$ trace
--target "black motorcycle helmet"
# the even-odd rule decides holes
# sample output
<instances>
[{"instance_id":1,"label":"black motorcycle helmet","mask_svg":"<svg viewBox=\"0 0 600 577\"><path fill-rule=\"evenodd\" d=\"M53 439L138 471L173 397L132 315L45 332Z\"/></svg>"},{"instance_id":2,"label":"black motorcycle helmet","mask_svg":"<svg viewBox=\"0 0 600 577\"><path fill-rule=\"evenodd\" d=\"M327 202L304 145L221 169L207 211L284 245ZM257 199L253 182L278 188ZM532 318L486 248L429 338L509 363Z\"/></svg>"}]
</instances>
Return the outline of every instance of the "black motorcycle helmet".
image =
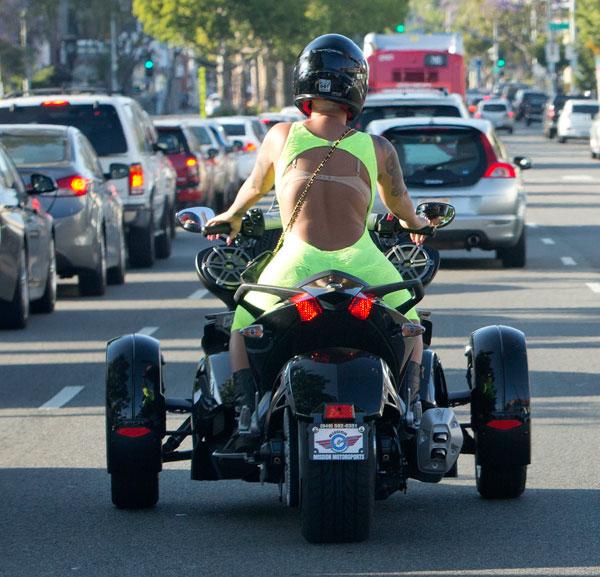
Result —
<instances>
[{"instance_id":1,"label":"black motorcycle helmet","mask_svg":"<svg viewBox=\"0 0 600 577\"><path fill-rule=\"evenodd\" d=\"M311 100L318 98L338 102L347 110L349 121L359 115L362 110L368 87L368 64L361 50L353 41L342 35L336 34L326 34L315 39L307 45L298 57L294 69L293 89L295 105L308 117L311 113Z\"/></svg>"}]
</instances>

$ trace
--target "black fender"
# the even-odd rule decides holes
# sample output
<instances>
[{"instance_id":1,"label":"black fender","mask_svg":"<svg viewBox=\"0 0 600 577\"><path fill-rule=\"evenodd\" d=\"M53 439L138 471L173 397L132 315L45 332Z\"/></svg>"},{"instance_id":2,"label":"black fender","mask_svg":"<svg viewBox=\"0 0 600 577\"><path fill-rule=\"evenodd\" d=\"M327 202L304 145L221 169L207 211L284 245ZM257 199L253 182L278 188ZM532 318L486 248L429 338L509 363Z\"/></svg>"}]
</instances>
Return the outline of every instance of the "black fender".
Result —
<instances>
[{"instance_id":1,"label":"black fender","mask_svg":"<svg viewBox=\"0 0 600 577\"><path fill-rule=\"evenodd\" d=\"M159 341L149 336L137 334L131 334L116 338L107 344L106 359L106 412L107 464L109 473L146 472L159 472L162 468L161 445L166 429L166 413L162 369L163 365Z\"/></svg>"},{"instance_id":2,"label":"black fender","mask_svg":"<svg viewBox=\"0 0 600 577\"><path fill-rule=\"evenodd\" d=\"M476 457L478 464L488 464L492 466L521 466L530 464L531 456L530 390L525 335L520 331L511 327L498 325L481 328L472 333L467 351L468 361L468 371L467 376L471 389L471 425L475 436L476 446Z\"/></svg>"},{"instance_id":3,"label":"black fender","mask_svg":"<svg viewBox=\"0 0 600 577\"><path fill-rule=\"evenodd\" d=\"M420 387L420 399L425 407L437 406L442 407L449 407L448 390L441 362L437 354L432 349L424 349L421 363L422 369L422 373Z\"/></svg>"}]
</instances>

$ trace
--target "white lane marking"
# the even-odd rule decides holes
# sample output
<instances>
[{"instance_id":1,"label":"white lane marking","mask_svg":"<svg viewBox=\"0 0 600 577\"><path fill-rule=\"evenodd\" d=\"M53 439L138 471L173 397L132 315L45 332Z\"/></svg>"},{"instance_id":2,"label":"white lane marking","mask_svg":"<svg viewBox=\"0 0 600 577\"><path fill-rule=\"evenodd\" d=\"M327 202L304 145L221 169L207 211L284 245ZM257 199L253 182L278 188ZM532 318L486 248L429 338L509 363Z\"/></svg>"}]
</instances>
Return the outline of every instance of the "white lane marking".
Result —
<instances>
[{"instance_id":1,"label":"white lane marking","mask_svg":"<svg viewBox=\"0 0 600 577\"><path fill-rule=\"evenodd\" d=\"M600 293L600 283L586 283L586 284L592 291L596 293Z\"/></svg>"},{"instance_id":2,"label":"white lane marking","mask_svg":"<svg viewBox=\"0 0 600 577\"><path fill-rule=\"evenodd\" d=\"M208 290L206 289L200 289L192 293L188 298L188 299L197 300L199 300L203 298L208 294Z\"/></svg>"},{"instance_id":3,"label":"white lane marking","mask_svg":"<svg viewBox=\"0 0 600 577\"><path fill-rule=\"evenodd\" d=\"M78 394L83 390L84 386L66 386L58 393L48 401L39 407L39 409L51 409L60 408L74 398Z\"/></svg>"},{"instance_id":4,"label":"white lane marking","mask_svg":"<svg viewBox=\"0 0 600 577\"><path fill-rule=\"evenodd\" d=\"M140 334L149 336L153 334L157 331L159 327L154 326L150 326L148 327L144 327L137 331L137 334Z\"/></svg>"},{"instance_id":5,"label":"white lane marking","mask_svg":"<svg viewBox=\"0 0 600 577\"><path fill-rule=\"evenodd\" d=\"M574 174L570 175L562 175L560 179L564 182L592 182L595 180L593 176L584 174Z\"/></svg>"},{"instance_id":6,"label":"white lane marking","mask_svg":"<svg viewBox=\"0 0 600 577\"><path fill-rule=\"evenodd\" d=\"M555 243L555 241L553 239L549 238L542 238L541 240L543 244L548 245L554 245Z\"/></svg>"},{"instance_id":7,"label":"white lane marking","mask_svg":"<svg viewBox=\"0 0 600 577\"><path fill-rule=\"evenodd\" d=\"M563 265L568 266L574 266L577 264L575 260L572 257L566 256L560 258Z\"/></svg>"},{"instance_id":8,"label":"white lane marking","mask_svg":"<svg viewBox=\"0 0 600 577\"><path fill-rule=\"evenodd\" d=\"M527 226L531 228L537 228L537 224L535 223L530 222L526 223L526 227Z\"/></svg>"}]
</instances>

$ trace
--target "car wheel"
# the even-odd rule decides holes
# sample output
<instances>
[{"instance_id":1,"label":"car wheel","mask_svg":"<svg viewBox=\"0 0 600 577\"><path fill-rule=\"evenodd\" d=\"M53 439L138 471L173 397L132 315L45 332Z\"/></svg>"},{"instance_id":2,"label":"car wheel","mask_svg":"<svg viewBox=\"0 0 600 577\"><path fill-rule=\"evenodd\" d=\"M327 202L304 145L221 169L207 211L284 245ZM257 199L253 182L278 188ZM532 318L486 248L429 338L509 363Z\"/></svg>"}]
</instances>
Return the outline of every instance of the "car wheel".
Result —
<instances>
[{"instance_id":1,"label":"car wheel","mask_svg":"<svg viewBox=\"0 0 600 577\"><path fill-rule=\"evenodd\" d=\"M497 258L501 260L503 268L523 268L526 263L526 230L524 226L522 232L516 245L512 247L497 249Z\"/></svg>"},{"instance_id":2,"label":"car wheel","mask_svg":"<svg viewBox=\"0 0 600 577\"><path fill-rule=\"evenodd\" d=\"M51 313L55 308L57 289L56 256L54 239L50 239L49 260L44 293L41 298L31 303L31 308L32 312L41 313Z\"/></svg>"},{"instance_id":3,"label":"car wheel","mask_svg":"<svg viewBox=\"0 0 600 577\"><path fill-rule=\"evenodd\" d=\"M106 247L103 233L101 233L98 244L98 251L96 268L92 271L87 271L79 273L79 291L82 296L100 296L105 294L107 282Z\"/></svg>"},{"instance_id":4,"label":"car wheel","mask_svg":"<svg viewBox=\"0 0 600 577\"><path fill-rule=\"evenodd\" d=\"M19 261L17 273L17 280L13 297L10 302L0 302L0 325L2 328L19 329L25 328L29 315L29 283L26 250L23 248L19 257Z\"/></svg>"},{"instance_id":5,"label":"car wheel","mask_svg":"<svg viewBox=\"0 0 600 577\"><path fill-rule=\"evenodd\" d=\"M514 128L508 128L508 133L512 135L514 132Z\"/></svg>"},{"instance_id":6,"label":"car wheel","mask_svg":"<svg viewBox=\"0 0 600 577\"><path fill-rule=\"evenodd\" d=\"M118 262L116 266L110 268L107 273L107 283L113 285L119 285L125 283L126 271L126 263L127 259L125 239L123 230L121 227L119 237L119 253Z\"/></svg>"},{"instance_id":7,"label":"car wheel","mask_svg":"<svg viewBox=\"0 0 600 577\"><path fill-rule=\"evenodd\" d=\"M558 136L558 142L562 144L566 143L567 139L566 138L562 136Z\"/></svg>"},{"instance_id":8,"label":"car wheel","mask_svg":"<svg viewBox=\"0 0 600 577\"><path fill-rule=\"evenodd\" d=\"M161 222L162 222L160 235L155 240L155 249L156 257L160 259L164 259L170 256L172 249L172 233L173 223L171 205L166 201Z\"/></svg>"},{"instance_id":9,"label":"car wheel","mask_svg":"<svg viewBox=\"0 0 600 577\"><path fill-rule=\"evenodd\" d=\"M137 473L133 474L111 473L111 495L113 504L120 509L141 509L154 507L158 501L159 497L159 479L157 473Z\"/></svg>"},{"instance_id":10,"label":"car wheel","mask_svg":"<svg viewBox=\"0 0 600 577\"><path fill-rule=\"evenodd\" d=\"M151 214L149 225L145 228L140 228L132 229L129 234L129 257L131 265L135 267L145 268L150 267L154 264L155 258L154 218Z\"/></svg>"}]
</instances>

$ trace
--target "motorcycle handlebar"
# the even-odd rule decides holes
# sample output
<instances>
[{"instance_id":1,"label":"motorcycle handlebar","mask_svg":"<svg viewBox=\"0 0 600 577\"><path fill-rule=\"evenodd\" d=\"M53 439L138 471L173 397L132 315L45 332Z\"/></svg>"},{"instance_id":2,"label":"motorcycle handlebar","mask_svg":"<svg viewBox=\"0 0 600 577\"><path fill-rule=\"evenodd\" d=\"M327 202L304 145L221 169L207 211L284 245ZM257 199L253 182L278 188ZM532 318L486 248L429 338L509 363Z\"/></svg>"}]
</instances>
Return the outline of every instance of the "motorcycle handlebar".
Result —
<instances>
[{"instance_id":1,"label":"motorcycle handlebar","mask_svg":"<svg viewBox=\"0 0 600 577\"><path fill-rule=\"evenodd\" d=\"M223 223L210 226L205 226L202 233L206 236L208 235L212 235L229 234L231 230L230 224L226 223Z\"/></svg>"}]
</instances>

